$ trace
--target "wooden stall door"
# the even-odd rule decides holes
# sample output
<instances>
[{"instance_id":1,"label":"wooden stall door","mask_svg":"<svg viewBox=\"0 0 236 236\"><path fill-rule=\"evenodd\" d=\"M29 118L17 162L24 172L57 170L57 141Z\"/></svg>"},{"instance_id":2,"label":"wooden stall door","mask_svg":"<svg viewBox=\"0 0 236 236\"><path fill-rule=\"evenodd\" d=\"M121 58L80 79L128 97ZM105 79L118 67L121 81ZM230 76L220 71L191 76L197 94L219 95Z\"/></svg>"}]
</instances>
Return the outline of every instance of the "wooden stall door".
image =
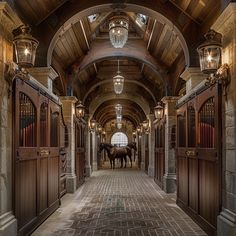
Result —
<instances>
[{"instance_id":1,"label":"wooden stall door","mask_svg":"<svg viewBox=\"0 0 236 236\"><path fill-rule=\"evenodd\" d=\"M145 134L145 170L148 174L149 160L149 145L148 134Z\"/></svg>"},{"instance_id":2,"label":"wooden stall door","mask_svg":"<svg viewBox=\"0 0 236 236\"><path fill-rule=\"evenodd\" d=\"M220 188L221 190L221 155L220 157L221 149L221 125L219 117L221 113L221 91L219 85L214 85L216 86L207 89L197 95L185 104L178 108L177 113L177 147L176 151L177 165L177 203L192 217L198 222L209 235L215 235L216 231L217 217L220 211L221 203Z\"/></svg>"},{"instance_id":3,"label":"wooden stall door","mask_svg":"<svg viewBox=\"0 0 236 236\"><path fill-rule=\"evenodd\" d=\"M77 184L77 188L82 184L84 183L85 179L85 140L85 125L81 122L77 121L79 122L76 122L76 150L75 148L76 156L76 168Z\"/></svg>"},{"instance_id":4,"label":"wooden stall door","mask_svg":"<svg viewBox=\"0 0 236 236\"><path fill-rule=\"evenodd\" d=\"M142 156L141 155L141 135L140 137L138 133L138 139L137 137L138 141L138 168L141 169Z\"/></svg>"},{"instance_id":5,"label":"wooden stall door","mask_svg":"<svg viewBox=\"0 0 236 236\"><path fill-rule=\"evenodd\" d=\"M154 179L157 184L162 188L163 188L163 178L165 171L165 158L164 143L165 139L164 126L165 128L164 124L159 124L155 129L155 161L154 166L155 164L154 175Z\"/></svg>"},{"instance_id":6,"label":"wooden stall door","mask_svg":"<svg viewBox=\"0 0 236 236\"><path fill-rule=\"evenodd\" d=\"M14 126L15 130L14 177L15 182L14 187L15 196L14 207L15 213L18 223L18 235L27 235L53 212L59 205L59 135L59 123L60 109L59 105L55 103L42 94L37 88L37 90L29 84L19 79L15 80L15 88L14 113L15 117Z\"/></svg>"}]
</instances>

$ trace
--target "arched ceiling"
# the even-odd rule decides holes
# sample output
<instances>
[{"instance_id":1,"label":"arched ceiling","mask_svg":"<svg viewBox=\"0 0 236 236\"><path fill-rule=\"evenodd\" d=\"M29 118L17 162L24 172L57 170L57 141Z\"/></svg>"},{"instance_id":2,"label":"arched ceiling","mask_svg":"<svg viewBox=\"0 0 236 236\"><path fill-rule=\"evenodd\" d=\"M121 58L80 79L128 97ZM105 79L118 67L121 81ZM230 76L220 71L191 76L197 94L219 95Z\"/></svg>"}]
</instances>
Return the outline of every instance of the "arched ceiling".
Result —
<instances>
[{"instance_id":1,"label":"arched ceiling","mask_svg":"<svg viewBox=\"0 0 236 236\"><path fill-rule=\"evenodd\" d=\"M31 24L34 33L40 41L39 49L36 59L37 65L44 66L52 66L61 77L55 81L55 91L60 95L65 95L66 91L73 94L83 101L91 116L93 116L103 125L115 118L115 114L113 108L118 101L122 102L124 119L136 126L145 119L146 115L150 113L156 104L163 96L179 94L176 88L180 87L179 77L186 65L196 65L196 47L202 34L206 31L213 20L223 9L224 1L217 0L160 0L140 1L136 0L116 1L96 0L92 1L82 0L55 0L51 1L45 0L38 1L24 0L9 1L17 11L24 21ZM111 16L117 13L117 9L129 18L129 35L127 43L122 50L113 48L109 41L108 23ZM113 89L112 78L116 73L118 59L120 63L120 70L125 79L124 90L121 95L115 95ZM147 17L143 24L140 13Z\"/></svg>"}]
</instances>

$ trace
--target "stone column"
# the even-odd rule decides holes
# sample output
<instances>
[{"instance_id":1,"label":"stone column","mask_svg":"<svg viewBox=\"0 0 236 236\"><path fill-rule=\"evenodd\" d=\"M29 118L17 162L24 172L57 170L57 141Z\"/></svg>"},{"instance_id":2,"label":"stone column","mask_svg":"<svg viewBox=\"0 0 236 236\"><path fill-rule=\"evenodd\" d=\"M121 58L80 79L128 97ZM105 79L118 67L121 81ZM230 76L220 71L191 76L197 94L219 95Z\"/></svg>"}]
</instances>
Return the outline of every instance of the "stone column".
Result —
<instances>
[{"instance_id":1,"label":"stone column","mask_svg":"<svg viewBox=\"0 0 236 236\"><path fill-rule=\"evenodd\" d=\"M140 139L141 143L140 141L141 149L141 170L145 171L145 136L143 133L141 136L141 141Z\"/></svg>"},{"instance_id":2,"label":"stone column","mask_svg":"<svg viewBox=\"0 0 236 236\"><path fill-rule=\"evenodd\" d=\"M92 143L93 159L93 164L92 162L93 167L93 171L97 171L98 170L97 159L97 136L96 131L92 131Z\"/></svg>"},{"instance_id":3,"label":"stone column","mask_svg":"<svg viewBox=\"0 0 236 236\"><path fill-rule=\"evenodd\" d=\"M86 163L85 162L86 176L89 177L91 176L92 169L91 171L90 155L90 144L91 146L90 139L90 133L88 125L86 125L85 135L86 145L85 153Z\"/></svg>"},{"instance_id":4,"label":"stone column","mask_svg":"<svg viewBox=\"0 0 236 236\"><path fill-rule=\"evenodd\" d=\"M212 28L216 31L222 34L223 51L222 58L222 63L228 63L230 70L230 74L231 80L229 85L227 89L227 97L225 97L225 109L223 112L224 119L225 121L223 125L223 134L222 141L223 139L222 161L223 165L222 174L222 211L218 217L217 228L217 232L218 236L236 236L236 43L236 3L230 3L227 7L219 17L214 24Z\"/></svg>"},{"instance_id":5,"label":"stone column","mask_svg":"<svg viewBox=\"0 0 236 236\"><path fill-rule=\"evenodd\" d=\"M155 119L154 114L150 114L146 117L148 117L149 123L149 154L149 161L148 174L150 177L154 177L154 164L155 148L155 128L153 123L154 119Z\"/></svg>"},{"instance_id":6,"label":"stone column","mask_svg":"<svg viewBox=\"0 0 236 236\"><path fill-rule=\"evenodd\" d=\"M55 70L51 67L33 67L28 69L29 73L41 84L45 87L47 88L50 93L53 93L53 81L58 75Z\"/></svg>"},{"instance_id":7,"label":"stone column","mask_svg":"<svg viewBox=\"0 0 236 236\"><path fill-rule=\"evenodd\" d=\"M14 193L12 192L13 178L12 160L13 154L12 150L13 144L13 135L12 120L13 116L12 111L12 96L8 93L11 89L8 84L4 77L4 73L5 63L12 62L13 60L12 32L12 30L23 24L6 2L0 2L0 235L6 235L10 236L17 235L17 223L16 219L13 214L13 208L12 204L13 198Z\"/></svg>"},{"instance_id":8,"label":"stone column","mask_svg":"<svg viewBox=\"0 0 236 236\"><path fill-rule=\"evenodd\" d=\"M75 129L74 118L73 118L75 114L75 103L77 102L77 98L72 96L66 96L64 97L60 97L62 104L63 115L64 117L65 123L68 129L68 137L67 158L66 179L66 188L68 193L74 193L76 190L76 184L75 163Z\"/></svg>"},{"instance_id":9,"label":"stone column","mask_svg":"<svg viewBox=\"0 0 236 236\"><path fill-rule=\"evenodd\" d=\"M172 145L172 141L171 138L173 130L174 129L176 130L177 119L176 118L176 110L175 106L178 99L177 97L165 97L161 100L165 105L165 113L164 111L165 119L165 149L165 173L163 179L163 190L167 193L174 193L176 190L176 170L175 153L175 149Z\"/></svg>"}]
</instances>

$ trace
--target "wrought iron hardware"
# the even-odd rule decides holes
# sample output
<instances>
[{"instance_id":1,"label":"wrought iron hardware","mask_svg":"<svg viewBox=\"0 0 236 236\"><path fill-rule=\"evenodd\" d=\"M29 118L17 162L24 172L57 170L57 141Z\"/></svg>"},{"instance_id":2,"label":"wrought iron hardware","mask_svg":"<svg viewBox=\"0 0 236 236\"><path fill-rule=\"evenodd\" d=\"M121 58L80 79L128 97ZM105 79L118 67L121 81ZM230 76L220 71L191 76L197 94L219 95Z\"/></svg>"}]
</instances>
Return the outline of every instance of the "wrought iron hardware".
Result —
<instances>
[{"instance_id":1,"label":"wrought iron hardware","mask_svg":"<svg viewBox=\"0 0 236 236\"><path fill-rule=\"evenodd\" d=\"M196 156L197 154L197 152L193 150L188 150L185 152L186 156L190 157L191 156Z\"/></svg>"},{"instance_id":2,"label":"wrought iron hardware","mask_svg":"<svg viewBox=\"0 0 236 236\"><path fill-rule=\"evenodd\" d=\"M50 151L48 150L40 150L40 156L45 156L50 154Z\"/></svg>"}]
</instances>

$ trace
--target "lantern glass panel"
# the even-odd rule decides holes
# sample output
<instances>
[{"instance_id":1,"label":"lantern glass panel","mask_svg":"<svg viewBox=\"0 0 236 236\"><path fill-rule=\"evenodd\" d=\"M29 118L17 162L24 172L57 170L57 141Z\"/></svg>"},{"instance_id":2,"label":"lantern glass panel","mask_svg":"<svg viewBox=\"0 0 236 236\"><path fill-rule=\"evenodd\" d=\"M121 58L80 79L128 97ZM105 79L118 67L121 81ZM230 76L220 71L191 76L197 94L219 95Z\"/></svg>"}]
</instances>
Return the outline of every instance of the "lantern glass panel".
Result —
<instances>
[{"instance_id":1,"label":"lantern glass panel","mask_svg":"<svg viewBox=\"0 0 236 236\"><path fill-rule=\"evenodd\" d=\"M221 48L217 46L208 46L201 48L198 50L200 59L200 64L201 70L203 73L210 74L215 73L219 67L220 63L221 53Z\"/></svg>"},{"instance_id":2,"label":"lantern glass panel","mask_svg":"<svg viewBox=\"0 0 236 236\"><path fill-rule=\"evenodd\" d=\"M159 120L163 118L164 113L164 109L160 104L159 102L158 105L154 108L154 112L155 118Z\"/></svg>"},{"instance_id":3,"label":"lantern glass panel","mask_svg":"<svg viewBox=\"0 0 236 236\"><path fill-rule=\"evenodd\" d=\"M124 81L124 77L118 74L119 75L117 75L114 77L113 78L114 90L116 94L121 94L123 90Z\"/></svg>"}]
</instances>

